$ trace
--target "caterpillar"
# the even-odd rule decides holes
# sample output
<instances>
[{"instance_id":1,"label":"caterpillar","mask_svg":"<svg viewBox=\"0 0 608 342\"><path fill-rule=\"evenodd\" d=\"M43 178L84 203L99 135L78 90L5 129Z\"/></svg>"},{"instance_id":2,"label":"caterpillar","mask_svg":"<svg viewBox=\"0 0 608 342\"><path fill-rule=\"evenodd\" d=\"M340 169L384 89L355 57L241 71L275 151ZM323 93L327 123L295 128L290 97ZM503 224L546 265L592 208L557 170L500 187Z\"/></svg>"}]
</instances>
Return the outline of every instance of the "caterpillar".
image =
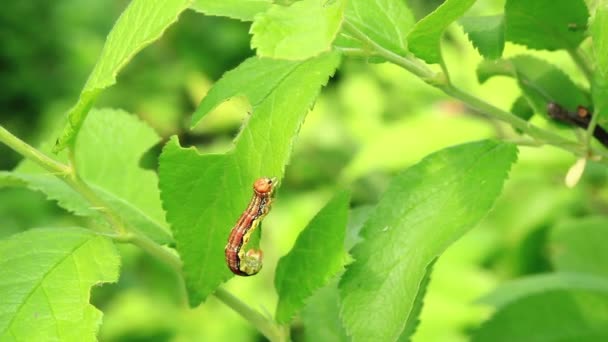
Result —
<instances>
[{"instance_id":1,"label":"caterpillar","mask_svg":"<svg viewBox=\"0 0 608 342\"><path fill-rule=\"evenodd\" d=\"M272 201L272 195L276 182L276 178L263 177L256 180L253 184L253 195L247 207L231 230L225 250L225 257L228 268L235 274L241 276L251 276L257 274L262 267L263 252L258 249L245 250L251 236L262 220L269 212Z\"/></svg>"}]
</instances>

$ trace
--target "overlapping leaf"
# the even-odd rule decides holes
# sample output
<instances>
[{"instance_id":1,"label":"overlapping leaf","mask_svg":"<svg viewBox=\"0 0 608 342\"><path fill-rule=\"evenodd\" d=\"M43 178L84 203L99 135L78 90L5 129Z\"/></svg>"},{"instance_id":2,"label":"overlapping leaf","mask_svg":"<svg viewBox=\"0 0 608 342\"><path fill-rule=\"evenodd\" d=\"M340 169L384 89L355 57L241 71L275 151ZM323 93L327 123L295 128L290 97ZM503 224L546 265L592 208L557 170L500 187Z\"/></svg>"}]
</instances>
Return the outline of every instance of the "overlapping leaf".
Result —
<instances>
[{"instance_id":1,"label":"overlapping leaf","mask_svg":"<svg viewBox=\"0 0 608 342\"><path fill-rule=\"evenodd\" d=\"M74 228L46 229L29 230L0 241L0 310L0 341L73 341L94 340L103 314L89 303L91 287L100 283L117 281L120 261L119 256L112 243L108 239L93 234L87 230Z\"/></svg>"},{"instance_id":2,"label":"overlapping leaf","mask_svg":"<svg viewBox=\"0 0 608 342\"><path fill-rule=\"evenodd\" d=\"M411 313L428 265L454 241L471 228L486 214L499 194L511 165L515 161L517 150L513 145L491 141L482 141L449 148L431 155L416 165L406 170L395 178L360 233L364 240L355 246L352 252L355 262L349 265L340 283L342 306L341 314L348 332L356 340L393 340L400 336Z\"/></svg>"},{"instance_id":3,"label":"overlapping leaf","mask_svg":"<svg viewBox=\"0 0 608 342\"><path fill-rule=\"evenodd\" d=\"M176 21L180 13L190 6L193 0L133 0L119 18L108 36L100 56L83 89L77 102L69 112L67 123L53 150L58 152L73 142L85 119L100 92L114 84L118 73L135 54L154 41L161 37L166 28Z\"/></svg>"},{"instance_id":4,"label":"overlapping leaf","mask_svg":"<svg viewBox=\"0 0 608 342\"><path fill-rule=\"evenodd\" d=\"M257 16L251 28L252 37L251 44L257 51L257 55L267 57L300 60L315 56L323 52L329 51L342 23L346 0L323 1L317 0L300 0L289 6L274 5L267 11Z\"/></svg>"},{"instance_id":5,"label":"overlapping leaf","mask_svg":"<svg viewBox=\"0 0 608 342\"><path fill-rule=\"evenodd\" d=\"M407 38L409 49L412 52L418 57L429 63L440 63L442 60L440 42L442 36L447 26L462 16L473 4L476 0L447 0L431 13L416 23Z\"/></svg>"},{"instance_id":6,"label":"overlapping leaf","mask_svg":"<svg viewBox=\"0 0 608 342\"><path fill-rule=\"evenodd\" d=\"M293 315L304 306L304 301L317 290L325 285L342 269L345 262L345 254L344 245L348 213L349 195L345 192L340 192L318 213L299 236L290 252L279 260L275 276L275 287L279 295L279 300L277 305L276 316L277 321L281 323L289 322Z\"/></svg>"},{"instance_id":7,"label":"overlapping leaf","mask_svg":"<svg viewBox=\"0 0 608 342\"><path fill-rule=\"evenodd\" d=\"M181 147L175 137L167 144L161 156L159 173L163 203L177 242L177 246L184 263L184 272L190 294L191 304L196 305L206 298L222 282L231 276L224 259L224 248L230 230L244 209L252 192L251 185L257 177L270 176L281 178L291 150L291 144L305 116L321 88L333 73L339 62L339 55L329 53L302 62L292 62L294 67L281 78L271 76L272 72L265 72L252 68L238 69L234 73L228 74L216 84L227 91L215 95L211 101L216 102L233 96L237 91L225 86L240 78L247 79L252 77L250 71L257 75L266 74L273 86L258 84L260 88L272 90L265 95L258 96L259 101L254 107L254 112L240 133L233 150L223 155L201 155L194 149ZM248 87L245 94L249 97L254 89ZM200 107L214 107L204 103ZM283 73L285 69L277 68L278 72Z\"/></svg>"},{"instance_id":8,"label":"overlapping leaf","mask_svg":"<svg viewBox=\"0 0 608 342\"><path fill-rule=\"evenodd\" d=\"M121 110L93 110L83 126L75 147L75 165L81 178L120 215L121 219L133 229L140 231L159 243L167 243L172 240L160 201L160 194L158 188L158 180L155 172L139 168L139 160L144 153L158 142L159 137L152 129L134 117ZM79 215L97 218L101 216L100 208L96 208L80 193L70 187L55 175L50 173L27 159L19 165L14 172L10 172L10 177L18 179L31 189L42 192L50 199L57 201L60 206ZM60 155L61 160L67 161L66 155Z\"/></svg>"}]
</instances>

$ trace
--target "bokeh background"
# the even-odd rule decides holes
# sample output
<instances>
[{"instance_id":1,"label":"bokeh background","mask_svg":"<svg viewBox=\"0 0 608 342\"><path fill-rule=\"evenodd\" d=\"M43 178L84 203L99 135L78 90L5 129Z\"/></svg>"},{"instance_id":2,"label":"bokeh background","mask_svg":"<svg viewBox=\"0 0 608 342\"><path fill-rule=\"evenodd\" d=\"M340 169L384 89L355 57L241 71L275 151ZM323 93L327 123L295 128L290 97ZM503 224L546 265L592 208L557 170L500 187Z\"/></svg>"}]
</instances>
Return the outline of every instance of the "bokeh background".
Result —
<instances>
[{"instance_id":1,"label":"bokeh background","mask_svg":"<svg viewBox=\"0 0 608 342\"><path fill-rule=\"evenodd\" d=\"M266 265L258 277L232 279L224 286L251 306L271 315L277 303L272 279L277 260L289 250L299 232L339 185L353 190L352 208L366 207L376 202L394 174L432 152L458 143L490 137L509 138L516 134L508 127L462 105L395 66L345 58L339 71L322 93L303 126L271 214L265 219L262 241ZM604 168L590 164L577 188L567 189L563 179L575 158L552 147L523 148L501 198L485 220L448 250L436 263L415 341L462 341L491 312L474 301L506 280L549 270L547 236L555 224L565 219L608 212L607 174ZM0 124L34 146L53 138L53 134L63 123L65 113L76 100L115 20L129 2L125 0L6 1L0 14ZM137 55L119 76L117 85L104 92L96 107L118 107L133 113L153 127L165 140L176 133L184 145L195 145L203 152L226 152L250 109L245 99L235 98L220 106L193 130L188 130L189 117L215 80L255 52L249 48L249 23L187 11L163 38ZM172 272L134 247L120 246L124 264L119 282L93 289L93 303L106 313L99 335L101 341L261 341L265 340L245 320L212 297L198 308L186 310L180 307L177 285ZM481 59L458 25L452 25L445 36L443 51L455 84L506 110L520 94L514 81L506 77L494 78L480 86L474 72ZM83 219L72 216L38 193L24 189L0 187L0 238L34 227L87 225ZM506 44L505 56L528 53L540 56L559 66L581 85L588 86L566 53L526 51L524 47ZM470 15L501 13L504 1L483 0L471 8ZM0 144L0 171L14 168L21 157ZM442 1L409 0L418 18L423 16ZM154 169L162 143L141 158L142 167ZM293 331L294 340L303 338L307 333L296 319ZM538 117L534 123L556 130L567 131Z\"/></svg>"}]
</instances>

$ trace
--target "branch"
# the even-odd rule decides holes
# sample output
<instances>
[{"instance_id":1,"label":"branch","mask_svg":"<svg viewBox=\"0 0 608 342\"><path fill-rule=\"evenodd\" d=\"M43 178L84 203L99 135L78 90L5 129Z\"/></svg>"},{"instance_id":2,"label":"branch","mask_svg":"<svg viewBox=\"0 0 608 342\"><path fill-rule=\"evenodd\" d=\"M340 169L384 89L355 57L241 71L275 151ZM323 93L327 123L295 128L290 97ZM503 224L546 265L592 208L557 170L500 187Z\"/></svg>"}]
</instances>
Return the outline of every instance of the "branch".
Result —
<instances>
[{"instance_id":1,"label":"branch","mask_svg":"<svg viewBox=\"0 0 608 342\"><path fill-rule=\"evenodd\" d=\"M373 49L371 52L407 70L420 78L428 84L442 90L444 93L460 100L469 106L491 117L509 124L515 128L520 130L524 133L539 143L537 145L547 144L562 148L578 156L586 157L591 150L577 142L563 137L550 131L540 128L521 118L511 113L494 106L458 88L451 84L447 76L443 73L436 74L423 63L412 56L401 56L381 46L356 27L346 20L342 26L354 37ZM586 66L581 56L575 51L571 51L571 55L584 72L590 72ZM594 150L592 154L595 154L603 157L603 162L608 163L605 159L608 158L608 153Z\"/></svg>"}]
</instances>

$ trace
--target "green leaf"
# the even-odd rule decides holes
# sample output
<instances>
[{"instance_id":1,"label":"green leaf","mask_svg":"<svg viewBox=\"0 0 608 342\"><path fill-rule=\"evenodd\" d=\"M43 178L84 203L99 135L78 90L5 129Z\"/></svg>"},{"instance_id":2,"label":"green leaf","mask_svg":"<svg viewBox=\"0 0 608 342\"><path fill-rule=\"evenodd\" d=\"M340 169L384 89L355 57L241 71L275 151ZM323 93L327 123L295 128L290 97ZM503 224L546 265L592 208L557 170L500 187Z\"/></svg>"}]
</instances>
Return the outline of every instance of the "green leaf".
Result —
<instances>
[{"instance_id":1,"label":"green leaf","mask_svg":"<svg viewBox=\"0 0 608 342\"><path fill-rule=\"evenodd\" d=\"M591 33L593 44L593 51L598 71L605 76L608 75L608 3L602 1L597 8L591 26Z\"/></svg>"},{"instance_id":2,"label":"green leaf","mask_svg":"<svg viewBox=\"0 0 608 342\"><path fill-rule=\"evenodd\" d=\"M518 301L526 297L532 296L548 292L560 290L580 290L598 292L604 293L608 295L608 280L599 276L576 273L559 272L555 273L543 274L530 276L508 282L501 285L491 293L478 300L479 303L491 305L499 309Z\"/></svg>"},{"instance_id":3,"label":"green leaf","mask_svg":"<svg viewBox=\"0 0 608 342\"><path fill-rule=\"evenodd\" d=\"M290 321L294 314L304 306L304 301L316 291L325 285L343 268L345 257L344 243L348 216L349 196L348 192L339 192L311 221L298 237L291 251L279 260L275 275L275 287L279 296L276 312L276 320L280 323L286 323Z\"/></svg>"},{"instance_id":4,"label":"green leaf","mask_svg":"<svg viewBox=\"0 0 608 342\"><path fill-rule=\"evenodd\" d=\"M157 176L154 171L142 169L138 164L142 155L159 141L159 136L149 127L133 116L119 110L92 110L76 142L74 158L78 172L84 181L118 213L125 223L160 243L167 243L172 240L160 201ZM41 168L32 162L25 160L11 174L25 183L31 189L45 193L49 199L56 200L60 206L78 215L100 218L101 214L98 208L94 208L82 195L74 190L56 176ZM60 161L68 161L65 153L59 156Z\"/></svg>"},{"instance_id":5,"label":"green leaf","mask_svg":"<svg viewBox=\"0 0 608 342\"><path fill-rule=\"evenodd\" d=\"M505 7L506 39L516 43L525 45L530 48L551 50L566 49L575 49L584 39L589 14L585 2L581 0L555 1L548 0L507 0Z\"/></svg>"},{"instance_id":6,"label":"green leaf","mask_svg":"<svg viewBox=\"0 0 608 342\"><path fill-rule=\"evenodd\" d=\"M360 206L356 208L351 209L349 215L347 226L347 230L345 238L345 246L346 250L349 250L362 240L359 235L361 229L371 213L373 212L374 207L370 205L366 205L364 206Z\"/></svg>"},{"instance_id":7,"label":"green leaf","mask_svg":"<svg viewBox=\"0 0 608 342\"><path fill-rule=\"evenodd\" d=\"M184 271L192 305L196 305L206 298L221 283L231 276L224 259L224 249L230 230L245 208L252 193L251 186L254 180L263 176L281 177L290 154L292 143L304 118L321 88L333 73L340 60L339 55L331 53L301 62L292 62L298 65L280 81L274 88L257 106L236 140L234 149L226 154L214 154L202 155L192 148L182 148L175 137L166 145L161 156L159 173L162 199L177 242L177 248L184 263ZM251 78L249 74L243 73L240 77Z\"/></svg>"},{"instance_id":8,"label":"green leaf","mask_svg":"<svg viewBox=\"0 0 608 342\"><path fill-rule=\"evenodd\" d=\"M429 63L441 63L442 61L440 42L444 31L449 25L463 15L473 4L476 0L447 0L431 13L416 23L407 38L409 49L412 52L419 58Z\"/></svg>"},{"instance_id":9,"label":"green leaf","mask_svg":"<svg viewBox=\"0 0 608 342\"><path fill-rule=\"evenodd\" d=\"M608 339L608 294L581 290L557 290L549 291L526 297L503 307L489 320L485 322L475 334L472 341L491 341L495 342L528 341L568 341L587 342L604 341Z\"/></svg>"},{"instance_id":10,"label":"green leaf","mask_svg":"<svg viewBox=\"0 0 608 342\"><path fill-rule=\"evenodd\" d=\"M191 7L195 10L211 16L223 16L244 21L253 21L254 17L259 13L262 13L268 10L272 4L272 0L194 0L194 1Z\"/></svg>"},{"instance_id":11,"label":"green leaf","mask_svg":"<svg viewBox=\"0 0 608 342\"><path fill-rule=\"evenodd\" d=\"M282 81L296 70L302 63L297 61L277 60L267 58L251 57L232 70L225 73L219 81L214 84L202 101L193 115L191 123L192 127L196 126L201 119L218 105L230 98L238 95L242 95L246 96L249 102L254 109L274 91L276 87L280 85Z\"/></svg>"},{"instance_id":12,"label":"green leaf","mask_svg":"<svg viewBox=\"0 0 608 342\"><path fill-rule=\"evenodd\" d=\"M305 341L333 341L337 342L342 341L349 341L339 316L339 312L340 308L339 304L338 277L333 282L316 292L307 302L300 315L304 326Z\"/></svg>"},{"instance_id":13,"label":"green leaf","mask_svg":"<svg viewBox=\"0 0 608 342\"><path fill-rule=\"evenodd\" d=\"M399 55L405 55L407 52L407 34L413 26L415 21L412 13L406 5L404 1L396 0L379 0L375 1L359 0L349 0L346 6L345 15L346 21L355 27L381 46ZM349 35L349 33L343 30L337 40L335 45L341 47L362 47L361 43Z\"/></svg>"},{"instance_id":14,"label":"green leaf","mask_svg":"<svg viewBox=\"0 0 608 342\"><path fill-rule=\"evenodd\" d=\"M608 3L603 2L598 5L591 27L591 33L593 45L593 50L596 63L596 70L592 84L592 93L595 115L600 115L599 122L603 124L608 123Z\"/></svg>"},{"instance_id":15,"label":"green leaf","mask_svg":"<svg viewBox=\"0 0 608 342\"><path fill-rule=\"evenodd\" d=\"M453 242L470 229L488 212L502 188L511 164L516 160L517 150L514 145L492 141L482 141L449 148L433 154L396 176L361 231L363 240L351 250L356 262L349 265L340 283L340 291L342 302L341 315L349 333L355 340L394 340L401 334L411 313L428 265Z\"/></svg>"},{"instance_id":16,"label":"green leaf","mask_svg":"<svg viewBox=\"0 0 608 342\"><path fill-rule=\"evenodd\" d=\"M281 59L287 59L300 60L315 56L324 52L329 51L342 23L346 0L300 0L289 6L274 5L266 12L257 16L251 28L252 37L251 44L257 51L257 55Z\"/></svg>"},{"instance_id":17,"label":"green leaf","mask_svg":"<svg viewBox=\"0 0 608 342\"><path fill-rule=\"evenodd\" d=\"M0 340L5 341L92 341L96 339L96 333L103 314L89 303L90 287L105 282L114 282L118 280L120 262L118 254L110 240L94 234L87 230L75 228L47 229L30 230L10 237L0 242L0 321Z\"/></svg>"},{"instance_id":18,"label":"green leaf","mask_svg":"<svg viewBox=\"0 0 608 342\"><path fill-rule=\"evenodd\" d=\"M513 103L511 108L511 112L517 116L527 121L534 115L534 110L530 105L527 99L523 96L519 96Z\"/></svg>"},{"instance_id":19,"label":"green leaf","mask_svg":"<svg viewBox=\"0 0 608 342\"><path fill-rule=\"evenodd\" d=\"M588 218L566 221L560 224L553 229L550 236L550 242L552 261L556 268L561 271L572 272L579 272L593 274L601 276L608 277L608 251L605 247L605 242L608 241L608 219L603 217L586 217Z\"/></svg>"},{"instance_id":20,"label":"green leaf","mask_svg":"<svg viewBox=\"0 0 608 342\"><path fill-rule=\"evenodd\" d=\"M485 59L496 59L501 57L504 47L505 34L504 15L496 15L493 16L464 17L459 21L472 44Z\"/></svg>"},{"instance_id":21,"label":"green leaf","mask_svg":"<svg viewBox=\"0 0 608 342\"><path fill-rule=\"evenodd\" d=\"M427 267L425 273L420 285L413 304L410 314L409 313L405 327L398 340L398 341L403 342L411 341L412 337L416 331L420 322L420 314L421 314L427 289L430 282L430 276L432 272L433 267L437 259L436 257Z\"/></svg>"},{"instance_id":22,"label":"green leaf","mask_svg":"<svg viewBox=\"0 0 608 342\"><path fill-rule=\"evenodd\" d=\"M571 111L576 111L576 108L580 105L588 107L590 104L589 94L578 86L561 70L546 61L527 55L520 55L507 60L485 61L480 64L477 71L478 79L483 82L493 76L500 75L507 75L515 78L524 95L537 114L538 113L546 114L548 102L554 102Z\"/></svg>"},{"instance_id":23,"label":"green leaf","mask_svg":"<svg viewBox=\"0 0 608 342\"><path fill-rule=\"evenodd\" d=\"M75 138L95 100L102 90L111 86L115 83L118 72L142 49L162 36L163 32L173 23L177 21L179 14L190 6L192 0L133 0L117 21L107 38L100 56L83 89L77 102L68 114L68 121L53 150L57 152L74 143Z\"/></svg>"}]
</instances>

